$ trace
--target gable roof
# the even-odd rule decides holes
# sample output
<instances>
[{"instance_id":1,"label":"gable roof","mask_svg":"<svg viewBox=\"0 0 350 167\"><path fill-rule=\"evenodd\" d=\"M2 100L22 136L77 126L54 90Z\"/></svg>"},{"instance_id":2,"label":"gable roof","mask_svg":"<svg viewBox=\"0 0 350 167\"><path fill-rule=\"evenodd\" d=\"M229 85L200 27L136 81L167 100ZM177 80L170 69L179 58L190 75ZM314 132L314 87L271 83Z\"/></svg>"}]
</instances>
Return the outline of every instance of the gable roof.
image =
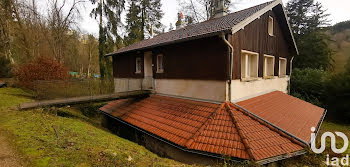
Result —
<instances>
[{"instance_id":1,"label":"gable roof","mask_svg":"<svg viewBox=\"0 0 350 167\"><path fill-rule=\"evenodd\" d=\"M109 56L116 55L139 50L148 49L160 46L187 41L190 40L212 36L218 35L223 32L228 33L234 33L238 31L268 11L279 5L282 9L283 15L289 31L290 40L294 45L296 52L298 53L297 47L288 22L286 16L283 5L281 0L277 0L268 2L252 7L239 11L232 13L222 17L216 18L211 19L200 23L189 25L183 28L165 33L160 34L152 38L144 40L120 49L113 53L106 54Z\"/></svg>"},{"instance_id":2,"label":"gable roof","mask_svg":"<svg viewBox=\"0 0 350 167\"><path fill-rule=\"evenodd\" d=\"M284 93L279 91L275 91L236 103L240 106L252 113L262 118L272 124L286 131L291 134L300 139L306 143L310 143L311 137L310 138L311 131L311 127L319 128L322 122L325 115L325 109L319 107Z\"/></svg>"},{"instance_id":3,"label":"gable roof","mask_svg":"<svg viewBox=\"0 0 350 167\"><path fill-rule=\"evenodd\" d=\"M243 110L228 102L217 104L157 95L153 95L143 99L127 99L114 101L99 109L120 121L125 122L154 135L173 143L183 149L200 152L204 152L221 157L224 155L244 160L254 160L263 163L267 163L295 155L300 154L303 150L304 145L286 135L282 132L275 128L266 124Z\"/></svg>"}]
</instances>

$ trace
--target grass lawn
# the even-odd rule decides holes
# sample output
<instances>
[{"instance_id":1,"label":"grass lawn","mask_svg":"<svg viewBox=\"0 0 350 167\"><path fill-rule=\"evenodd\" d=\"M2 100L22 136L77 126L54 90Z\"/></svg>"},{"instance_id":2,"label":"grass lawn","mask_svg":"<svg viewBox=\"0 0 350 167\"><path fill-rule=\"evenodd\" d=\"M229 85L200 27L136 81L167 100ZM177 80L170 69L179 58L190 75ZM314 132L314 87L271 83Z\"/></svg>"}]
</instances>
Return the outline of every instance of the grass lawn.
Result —
<instances>
[{"instance_id":1,"label":"grass lawn","mask_svg":"<svg viewBox=\"0 0 350 167\"><path fill-rule=\"evenodd\" d=\"M324 122L321 129L320 134L324 134L322 133L328 131L330 132L334 132L333 133L338 131L344 133L350 140L350 125L344 125L338 124L331 122ZM339 137L337 137L337 144L336 142L337 148L339 148L343 147L343 140ZM349 154L350 156L350 144L348 148L347 151L343 154ZM330 145L330 141L328 137L327 143L328 142L327 144ZM348 142L350 143L350 141Z\"/></svg>"},{"instance_id":2,"label":"grass lawn","mask_svg":"<svg viewBox=\"0 0 350 167\"><path fill-rule=\"evenodd\" d=\"M20 111L9 108L20 103L31 101L30 95L20 89L12 88L0 89L0 130L5 133L19 154L24 157L24 161L27 161L27 165L32 166L184 166L184 164L165 158L161 158L139 145L119 137L97 126L98 123L88 117L83 115L81 111L76 108L55 108Z\"/></svg>"}]
</instances>

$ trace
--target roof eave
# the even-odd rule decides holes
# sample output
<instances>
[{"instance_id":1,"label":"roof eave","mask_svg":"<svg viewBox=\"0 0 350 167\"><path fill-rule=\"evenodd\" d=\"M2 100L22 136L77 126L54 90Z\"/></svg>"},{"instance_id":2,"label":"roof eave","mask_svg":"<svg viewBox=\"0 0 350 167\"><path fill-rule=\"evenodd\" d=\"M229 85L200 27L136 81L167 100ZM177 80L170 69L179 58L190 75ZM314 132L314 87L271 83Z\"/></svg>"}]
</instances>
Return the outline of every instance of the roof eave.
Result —
<instances>
[{"instance_id":1,"label":"roof eave","mask_svg":"<svg viewBox=\"0 0 350 167\"><path fill-rule=\"evenodd\" d=\"M130 50L123 52L110 53L105 55L105 57L112 56L120 55L122 54L126 54L130 52L139 51L150 49L158 47L163 46L174 44L175 44L192 40L200 39L208 37L212 37L217 35L221 35L223 32L226 33L231 33L231 29L226 29L228 30L223 30L211 33L195 36L187 38L185 38L168 42L158 44L149 46L147 47L140 48L132 50Z\"/></svg>"},{"instance_id":2,"label":"roof eave","mask_svg":"<svg viewBox=\"0 0 350 167\"><path fill-rule=\"evenodd\" d=\"M256 163L261 164L259 165L263 165L278 161L293 157L305 154L306 153L308 152L304 149L301 150L297 151L290 154L279 155L274 157L268 158L261 160L256 161Z\"/></svg>"}]
</instances>

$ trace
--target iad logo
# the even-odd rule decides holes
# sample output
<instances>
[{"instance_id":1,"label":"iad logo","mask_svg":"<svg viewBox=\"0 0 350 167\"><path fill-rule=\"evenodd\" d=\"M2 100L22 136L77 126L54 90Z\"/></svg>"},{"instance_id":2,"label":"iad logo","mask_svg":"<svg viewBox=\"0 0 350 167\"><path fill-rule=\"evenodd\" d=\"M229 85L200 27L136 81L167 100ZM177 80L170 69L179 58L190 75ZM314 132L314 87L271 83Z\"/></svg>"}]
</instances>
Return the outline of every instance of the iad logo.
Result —
<instances>
[{"instance_id":1,"label":"iad logo","mask_svg":"<svg viewBox=\"0 0 350 167\"><path fill-rule=\"evenodd\" d=\"M335 132L336 135L340 137L341 137L344 142L344 144L342 148L338 149L336 146L336 138L334 134L330 132L326 132L322 134L321 139L321 146L320 148L316 148L316 140L315 127L312 127L311 130L312 131L311 136L311 147L312 151L318 154L323 153L324 149L325 151L326 143L326 138L329 137L330 137L331 141L331 148L334 153L340 154L344 153L347 149L349 144L349 141L347 137L344 133L340 132ZM331 158L331 162L330 163L329 156L327 153L327 157L326 162L329 167L329 165L334 166L339 166L340 164L344 166L348 166L349 164L349 155L347 155L344 157L340 159L341 158L335 157Z\"/></svg>"}]
</instances>

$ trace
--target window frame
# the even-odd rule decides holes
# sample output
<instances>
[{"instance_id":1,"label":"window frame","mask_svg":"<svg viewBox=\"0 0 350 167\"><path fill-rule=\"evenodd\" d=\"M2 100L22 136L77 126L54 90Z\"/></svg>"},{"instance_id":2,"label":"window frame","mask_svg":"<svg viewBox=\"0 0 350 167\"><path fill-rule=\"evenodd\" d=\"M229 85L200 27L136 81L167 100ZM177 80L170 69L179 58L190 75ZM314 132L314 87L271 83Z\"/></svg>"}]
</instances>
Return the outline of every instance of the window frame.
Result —
<instances>
[{"instance_id":1,"label":"window frame","mask_svg":"<svg viewBox=\"0 0 350 167\"><path fill-rule=\"evenodd\" d=\"M140 57L136 57L135 60L135 73L138 74L142 73L142 58ZM138 64L139 61L141 64L141 68Z\"/></svg>"},{"instance_id":2,"label":"window frame","mask_svg":"<svg viewBox=\"0 0 350 167\"><path fill-rule=\"evenodd\" d=\"M157 66L156 72L159 73L163 73L164 71L164 55L162 54L158 54L156 57L156 61L157 63L156 68ZM162 65L162 69L160 69L160 66L159 57L162 57L162 63L161 61Z\"/></svg>"},{"instance_id":3,"label":"window frame","mask_svg":"<svg viewBox=\"0 0 350 167\"><path fill-rule=\"evenodd\" d=\"M245 50L241 50L241 80L244 81L248 81L255 80L259 78L259 53ZM252 66L250 62L248 66L247 67L247 63L250 61L246 59L248 58L246 57L245 59L244 57L246 65L245 63L244 68L245 68L243 71L243 63L242 65L243 58L242 60L243 55L247 56L254 56L256 59L256 69L255 74L256 75L252 76L252 71L251 71L253 67ZM247 75L247 69L249 69L249 75ZM245 75L243 75L243 72L245 72ZM248 76L250 77L247 77Z\"/></svg>"},{"instance_id":4,"label":"window frame","mask_svg":"<svg viewBox=\"0 0 350 167\"><path fill-rule=\"evenodd\" d=\"M269 79L267 78L273 78L275 74L275 69L274 71L275 67L275 56L271 55L264 54L263 59L263 78ZM269 68L271 68L270 71L272 68L272 73L271 75L267 75L268 71L267 66L266 68L267 64L267 61L266 63L265 58L272 58L272 67Z\"/></svg>"},{"instance_id":5,"label":"window frame","mask_svg":"<svg viewBox=\"0 0 350 167\"><path fill-rule=\"evenodd\" d=\"M271 16L269 16L268 21L268 32L269 36L274 36L274 18Z\"/></svg>"},{"instance_id":6,"label":"window frame","mask_svg":"<svg viewBox=\"0 0 350 167\"><path fill-rule=\"evenodd\" d=\"M287 58L280 57L279 60L279 77L283 77L287 76ZM281 72L282 68L281 70L281 61L282 59L285 63L284 69L284 73L282 76Z\"/></svg>"}]
</instances>

